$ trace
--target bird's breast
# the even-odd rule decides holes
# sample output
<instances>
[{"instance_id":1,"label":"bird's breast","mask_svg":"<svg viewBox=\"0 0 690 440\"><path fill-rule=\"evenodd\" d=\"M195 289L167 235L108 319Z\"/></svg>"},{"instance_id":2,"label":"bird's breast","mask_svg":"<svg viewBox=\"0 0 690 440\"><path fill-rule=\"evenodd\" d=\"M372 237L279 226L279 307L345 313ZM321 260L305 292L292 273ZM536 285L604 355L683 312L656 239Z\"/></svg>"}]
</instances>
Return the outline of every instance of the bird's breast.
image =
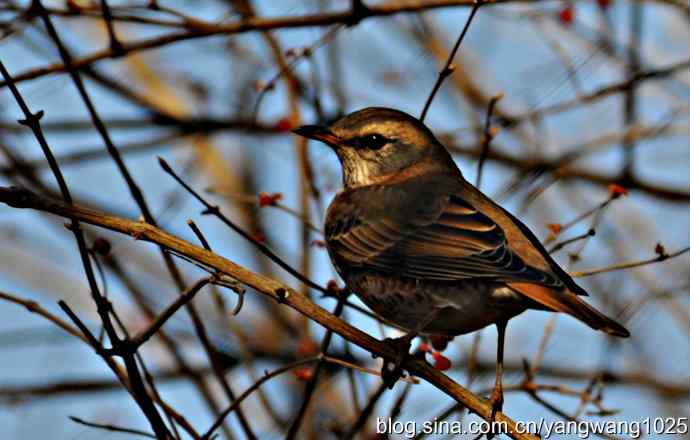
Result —
<instances>
[{"instance_id":1,"label":"bird's breast","mask_svg":"<svg viewBox=\"0 0 690 440\"><path fill-rule=\"evenodd\" d=\"M472 332L501 320L508 319L524 311L525 307L521 298L499 283L471 279L448 283L431 282L426 280L416 280L369 272L351 273L341 270L341 274L345 279L346 283L361 300L378 315L408 330L418 330L416 326L425 321L430 314L436 313L436 317L423 333L453 336Z\"/></svg>"}]
</instances>

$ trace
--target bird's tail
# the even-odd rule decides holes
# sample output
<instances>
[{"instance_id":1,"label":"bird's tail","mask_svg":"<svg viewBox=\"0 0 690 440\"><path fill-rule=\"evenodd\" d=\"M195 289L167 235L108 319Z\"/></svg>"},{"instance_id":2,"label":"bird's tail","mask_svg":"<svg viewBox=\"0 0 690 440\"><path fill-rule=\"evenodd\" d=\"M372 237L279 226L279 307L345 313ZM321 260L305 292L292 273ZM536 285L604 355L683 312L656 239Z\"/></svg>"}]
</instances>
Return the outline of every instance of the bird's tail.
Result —
<instances>
[{"instance_id":1,"label":"bird's tail","mask_svg":"<svg viewBox=\"0 0 690 440\"><path fill-rule=\"evenodd\" d=\"M575 294L569 291L557 291L540 285L528 283L508 283L508 286L517 292L527 297L548 309L554 311L566 313L582 321L592 328L614 336L623 337L630 337L629 331L619 323L606 316L581 299Z\"/></svg>"}]
</instances>

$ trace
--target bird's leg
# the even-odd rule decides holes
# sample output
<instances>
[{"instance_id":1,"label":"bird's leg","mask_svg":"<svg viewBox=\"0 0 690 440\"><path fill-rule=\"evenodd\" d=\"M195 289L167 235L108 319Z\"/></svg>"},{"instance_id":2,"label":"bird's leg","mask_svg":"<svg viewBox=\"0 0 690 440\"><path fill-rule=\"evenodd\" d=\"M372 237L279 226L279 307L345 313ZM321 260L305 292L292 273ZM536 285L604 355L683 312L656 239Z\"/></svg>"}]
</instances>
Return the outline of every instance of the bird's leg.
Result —
<instances>
[{"instance_id":1,"label":"bird's leg","mask_svg":"<svg viewBox=\"0 0 690 440\"><path fill-rule=\"evenodd\" d=\"M393 346L396 353L395 358L391 361L384 358L381 372L381 376L384 383L389 389L392 389L394 385L402 375L402 364L409 352L412 340L417 336L417 331L412 331L400 337L396 338L386 338L384 342Z\"/></svg>"},{"instance_id":2,"label":"bird's leg","mask_svg":"<svg viewBox=\"0 0 690 440\"><path fill-rule=\"evenodd\" d=\"M495 385L491 395L490 400L492 407L491 416L491 420L494 420L496 413L502 411L503 403L504 402L503 395L502 379L503 369L504 346L505 334L507 323L507 321L498 321L496 325L498 333L497 359L496 368L496 374Z\"/></svg>"},{"instance_id":3,"label":"bird's leg","mask_svg":"<svg viewBox=\"0 0 690 440\"><path fill-rule=\"evenodd\" d=\"M426 316L415 329L400 337L396 338L387 338L383 341L393 346L396 351L396 357L392 362L384 358L381 374L382 379L385 384L390 390L402 375L402 365L410 350L412 340L432 322L441 309L435 309Z\"/></svg>"}]
</instances>

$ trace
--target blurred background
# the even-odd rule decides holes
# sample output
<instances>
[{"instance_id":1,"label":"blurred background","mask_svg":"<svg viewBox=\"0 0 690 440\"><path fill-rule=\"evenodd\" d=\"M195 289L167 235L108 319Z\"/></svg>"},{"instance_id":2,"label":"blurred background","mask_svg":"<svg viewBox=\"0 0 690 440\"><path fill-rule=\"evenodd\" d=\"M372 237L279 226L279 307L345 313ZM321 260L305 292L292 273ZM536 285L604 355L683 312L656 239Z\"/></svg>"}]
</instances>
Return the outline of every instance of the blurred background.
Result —
<instances>
[{"instance_id":1,"label":"blurred background","mask_svg":"<svg viewBox=\"0 0 690 440\"><path fill-rule=\"evenodd\" d=\"M530 311L511 321L506 339L505 413L517 420L645 421L673 428L667 418L688 417L690 405L690 252L665 259L690 246L690 5L686 0L507 1L481 6L425 121L453 154L468 181L477 183L479 157L485 155L480 188L525 221L564 267L591 293L590 302L627 325L633 337L614 340L568 317ZM265 257L255 246L212 216L202 214L203 206L159 167L157 156L164 157L187 183L297 270L324 287L337 278L323 246L321 230L325 208L341 185L338 161L326 147L292 136L290 129L304 123L327 122L361 107L388 105L418 116L469 14L471 1L367 1L371 14L348 21L353 2L343 0L73 1L43 1L60 39L74 59L97 112L160 227L197 244L186 220L194 219L215 252L243 266L289 284L332 312L337 301L309 288ZM239 297L232 290L206 287L193 301L227 388L212 368L189 311L181 309L140 352L163 400L203 434L222 410L266 372L318 353L325 332L321 326L248 290L240 314L231 315ZM0 425L3 439L121 438L131 435L84 426L67 417L151 432L140 409L90 347L43 318L10 301L0 300ZM54 41L28 1L0 1L0 57L32 111L44 110L41 125L77 204L135 220L142 214L63 64ZM1 205L0 214L0 293L35 302L63 318L56 300L65 300L96 334L101 328L73 237L60 217ZM98 282L131 333L144 329L180 292L155 246L85 225L88 244L103 238L111 248L93 257L98 263ZM380 370L380 359L334 335L327 353L349 365L325 364L296 438L338 438L351 427L380 385L379 377L351 366ZM221 438L282 438L293 423L314 370L311 365L275 377L241 404L245 424L233 412L219 431ZM56 182L31 131L15 121L24 117L4 81L0 94L0 186L21 185L38 193L59 197ZM478 420L424 381L416 385L398 384L379 398L360 437L375 438L375 418L393 415L398 421ZM441 354L452 362L447 375L485 396L493 385L496 333L493 327L454 339ZM400 334L350 305L341 317L377 338ZM173 258L188 285L206 275L198 266ZM525 391L525 359L537 391ZM649 263L629 268L614 265L638 261ZM350 304L365 307L352 295Z\"/></svg>"}]
</instances>

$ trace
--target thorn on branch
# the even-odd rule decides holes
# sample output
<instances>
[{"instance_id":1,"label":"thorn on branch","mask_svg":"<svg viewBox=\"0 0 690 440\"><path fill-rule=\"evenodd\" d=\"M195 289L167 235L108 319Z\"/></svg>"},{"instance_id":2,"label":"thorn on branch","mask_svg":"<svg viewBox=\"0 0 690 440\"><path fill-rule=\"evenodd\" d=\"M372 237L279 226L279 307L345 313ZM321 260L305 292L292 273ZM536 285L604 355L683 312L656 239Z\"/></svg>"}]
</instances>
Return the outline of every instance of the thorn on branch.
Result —
<instances>
[{"instance_id":1,"label":"thorn on branch","mask_svg":"<svg viewBox=\"0 0 690 440\"><path fill-rule=\"evenodd\" d=\"M237 316L240 312L243 306L245 297L245 290L243 289L239 290L235 289L235 291L238 295L238 300L232 312L232 316Z\"/></svg>"},{"instance_id":2,"label":"thorn on branch","mask_svg":"<svg viewBox=\"0 0 690 440\"><path fill-rule=\"evenodd\" d=\"M37 302L32 300L29 300L25 302L24 307L30 312L35 313L40 307L40 306Z\"/></svg>"},{"instance_id":3,"label":"thorn on branch","mask_svg":"<svg viewBox=\"0 0 690 440\"><path fill-rule=\"evenodd\" d=\"M174 173L172 169L165 159L162 158L164 157L158 156L158 160L159 164L164 171L169 174L174 175Z\"/></svg>"},{"instance_id":4,"label":"thorn on branch","mask_svg":"<svg viewBox=\"0 0 690 440\"><path fill-rule=\"evenodd\" d=\"M282 288L278 288L275 290L276 298L277 302L280 304L285 304L287 299L289 295L289 292L285 289L281 287Z\"/></svg>"},{"instance_id":5,"label":"thorn on branch","mask_svg":"<svg viewBox=\"0 0 690 440\"><path fill-rule=\"evenodd\" d=\"M127 52L125 51L124 47L121 42L117 39L113 39L112 41L111 39L110 47L112 55L111 58L120 58L126 55Z\"/></svg>"},{"instance_id":6,"label":"thorn on branch","mask_svg":"<svg viewBox=\"0 0 690 440\"><path fill-rule=\"evenodd\" d=\"M351 14L345 21L346 26L351 27L357 25L361 21L366 18L372 15L372 12L370 8L364 4L363 0L352 0Z\"/></svg>"},{"instance_id":7,"label":"thorn on branch","mask_svg":"<svg viewBox=\"0 0 690 440\"><path fill-rule=\"evenodd\" d=\"M253 86L254 90L258 93L264 93L268 91L272 90L276 87L274 82L269 82L258 80L257 80L253 82Z\"/></svg>"},{"instance_id":8,"label":"thorn on branch","mask_svg":"<svg viewBox=\"0 0 690 440\"><path fill-rule=\"evenodd\" d=\"M190 227L201 243L204 248L208 251L212 251L212 250L207 240L199 228L196 224L192 219L188 219L187 222L188 226Z\"/></svg>"},{"instance_id":9,"label":"thorn on branch","mask_svg":"<svg viewBox=\"0 0 690 440\"><path fill-rule=\"evenodd\" d=\"M25 16L25 20L29 21L36 17L41 16L46 11L42 3L38 0L32 0L30 6L26 9Z\"/></svg>"},{"instance_id":10,"label":"thorn on branch","mask_svg":"<svg viewBox=\"0 0 690 440\"><path fill-rule=\"evenodd\" d=\"M272 206L276 206L279 201L283 199L282 193L277 192L270 194L265 192L261 192L258 197L259 201L259 207Z\"/></svg>"},{"instance_id":11,"label":"thorn on branch","mask_svg":"<svg viewBox=\"0 0 690 440\"><path fill-rule=\"evenodd\" d=\"M138 240L142 239L143 235L144 235L143 232L139 231L134 231L130 234L133 239L138 241Z\"/></svg>"},{"instance_id":12,"label":"thorn on branch","mask_svg":"<svg viewBox=\"0 0 690 440\"><path fill-rule=\"evenodd\" d=\"M658 255L659 262L660 261L669 257L666 251L664 246L660 243L657 243L654 249L656 254Z\"/></svg>"},{"instance_id":13,"label":"thorn on branch","mask_svg":"<svg viewBox=\"0 0 690 440\"><path fill-rule=\"evenodd\" d=\"M444 79L449 76L456 70L457 66L453 63L446 66L439 72L439 75Z\"/></svg>"},{"instance_id":14,"label":"thorn on branch","mask_svg":"<svg viewBox=\"0 0 690 440\"><path fill-rule=\"evenodd\" d=\"M207 207L201 212L202 214L203 215L212 215L216 216L220 214L220 208L216 205L211 205Z\"/></svg>"},{"instance_id":15,"label":"thorn on branch","mask_svg":"<svg viewBox=\"0 0 690 440\"><path fill-rule=\"evenodd\" d=\"M524 382L526 383L528 382L532 382L534 378L534 375L532 367L528 359L523 357L522 362L523 366L523 370L525 374L525 378Z\"/></svg>"},{"instance_id":16,"label":"thorn on branch","mask_svg":"<svg viewBox=\"0 0 690 440\"><path fill-rule=\"evenodd\" d=\"M106 298L102 296L96 296L97 300L96 301L97 311L99 315L100 316L104 316L107 314L111 313L113 309L112 307L112 303Z\"/></svg>"},{"instance_id":17,"label":"thorn on branch","mask_svg":"<svg viewBox=\"0 0 690 440\"><path fill-rule=\"evenodd\" d=\"M234 317L239 314L243 306L245 297L246 290L236 279L230 278L217 271L214 277L213 283L219 286L225 287L230 289L235 292L238 296L238 301L231 313Z\"/></svg>"},{"instance_id":18,"label":"thorn on branch","mask_svg":"<svg viewBox=\"0 0 690 440\"><path fill-rule=\"evenodd\" d=\"M16 121L20 124L31 128L36 127L44 115L44 110L40 110L35 113L28 112L27 117L23 119L19 119Z\"/></svg>"},{"instance_id":19,"label":"thorn on branch","mask_svg":"<svg viewBox=\"0 0 690 440\"><path fill-rule=\"evenodd\" d=\"M106 23L107 30L109 35L111 53L113 58L118 58L124 56L126 53L123 46L118 39L115 32L112 14L109 6L106 0L101 0L101 6L102 10L103 18Z\"/></svg>"}]
</instances>

